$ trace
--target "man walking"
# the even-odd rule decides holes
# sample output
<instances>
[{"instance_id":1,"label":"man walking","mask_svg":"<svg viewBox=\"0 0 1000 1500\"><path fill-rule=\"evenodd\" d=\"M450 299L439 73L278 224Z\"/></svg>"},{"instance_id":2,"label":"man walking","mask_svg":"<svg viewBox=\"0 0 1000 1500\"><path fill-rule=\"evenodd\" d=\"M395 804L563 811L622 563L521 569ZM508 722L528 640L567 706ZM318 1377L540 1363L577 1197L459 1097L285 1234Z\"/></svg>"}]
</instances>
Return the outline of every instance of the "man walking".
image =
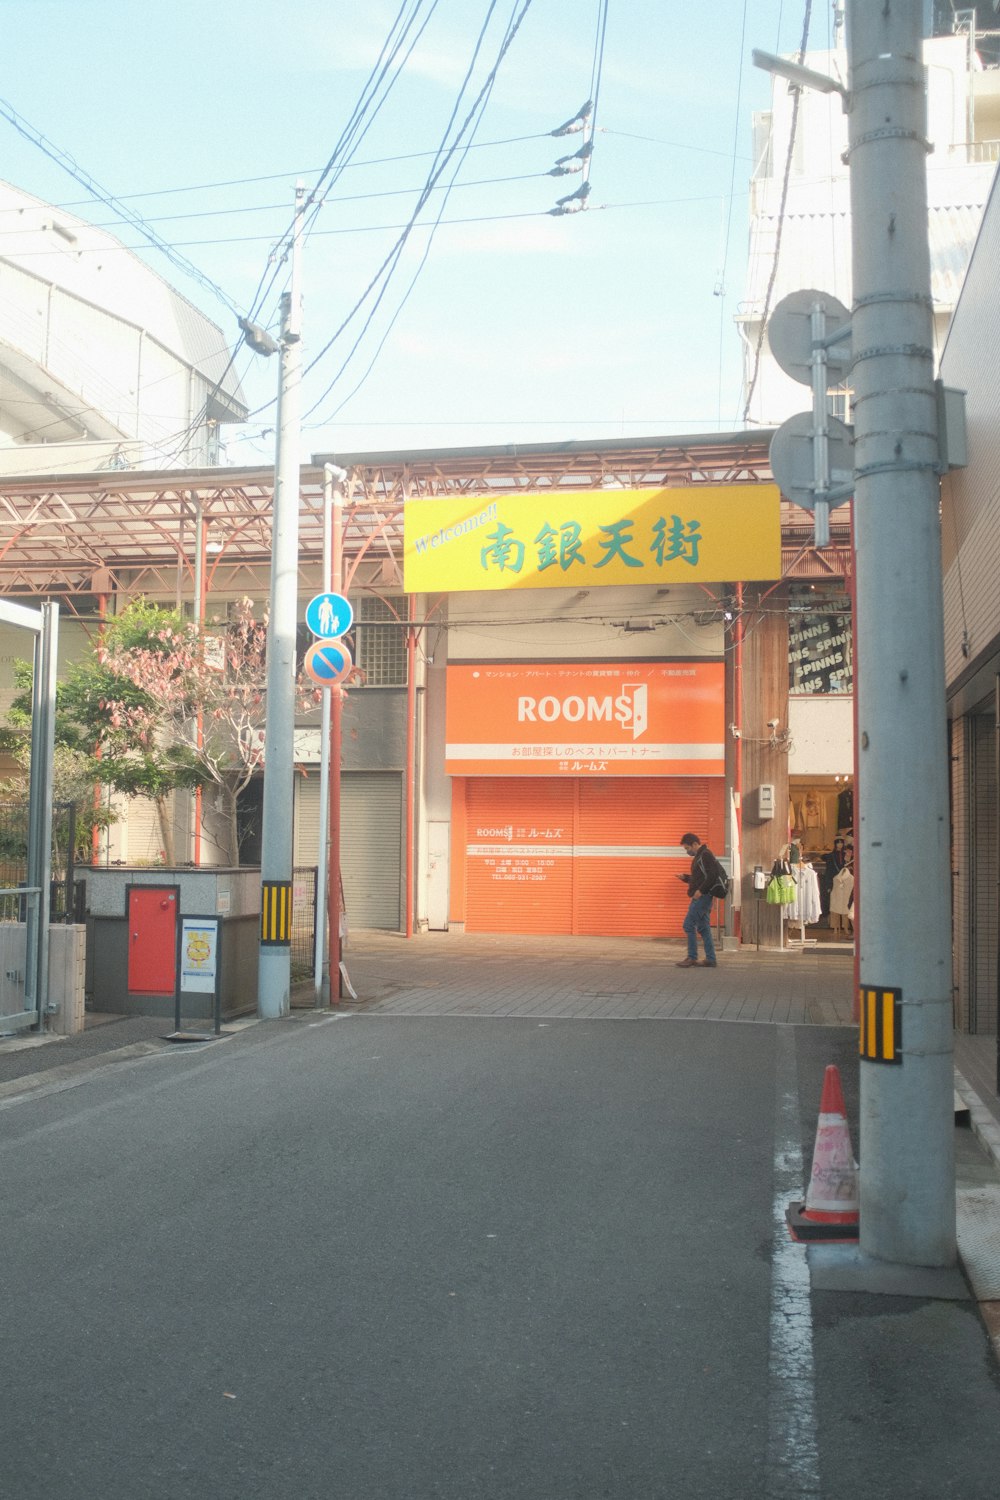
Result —
<instances>
[{"instance_id":1,"label":"man walking","mask_svg":"<svg viewBox=\"0 0 1000 1500\"><path fill-rule=\"evenodd\" d=\"M687 968L699 965L697 935L701 934L705 955L699 966L715 967L717 963L711 931L711 919L714 900L725 895L728 890L728 878L723 867L705 843L695 833L685 833L680 841L682 846L692 858L690 873L678 877L688 885L690 901L683 925L687 940L688 956L678 963L678 967Z\"/></svg>"}]
</instances>

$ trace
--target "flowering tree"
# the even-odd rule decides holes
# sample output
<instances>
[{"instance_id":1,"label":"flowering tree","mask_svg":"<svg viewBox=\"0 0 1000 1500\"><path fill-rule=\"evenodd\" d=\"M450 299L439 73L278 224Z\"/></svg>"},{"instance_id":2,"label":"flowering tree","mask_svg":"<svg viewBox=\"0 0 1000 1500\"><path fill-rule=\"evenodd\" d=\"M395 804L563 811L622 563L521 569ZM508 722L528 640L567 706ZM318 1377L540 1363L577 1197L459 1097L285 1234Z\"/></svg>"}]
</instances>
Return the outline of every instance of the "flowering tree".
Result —
<instances>
[{"instance_id":1,"label":"flowering tree","mask_svg":"<svg viewBox=\"0 0 1000 1500\"><path fill-rule=\"evenodd\" d=\"M128 715L109 712L107 703L124 694L133 706L140 707L146 696L137 688L128 690L104 667L99 651L94 656L72 664L56 684L54 782L54 800L75 802L77 809L78 853L85 851L95 827L107 827L118 819L106 806L95 804L94 785L100 783L129 796L144 795L155 801L161 814L161 831L172 834L166 815L166 800L174 786L199 784L196 769L186 756L162 752L158 747L131 735ZM15 696L5 723L0 730L0 747L17 761L25 779L31 770L32 666L25 660L14 663ZM11 779L0 788L5 795L23 795L23 782ZM125 617L111 623L108 629L129 628Z\"/></svg>"},{"instance_id":2,"label":"flowering tree","mask_svg":"<svg viewBox=\"0 0 1000 1500\"><path fill-rule=\"evenodd\" d=\"M224 863L239 863L237 808L239 796L263 762L266 713L266 618L257 619L249 598L233 606L226 622L212 621L205 633L177 616L158 611L146 601L137 601L119 618L124 627L106 635L100 662L110 681L101 705L112 733L123 733L140 758L150 755L178 777L172 784L196 784L214 793L213 803L205 808L206 823Z\"/></svg>"},{"instance_id":3,"label":"flowering tree","mask_svg":"<svg viewBox=\"0 0 1000 1500\"><path fill-rule=\"evenodd\" d=\"M226 621L211 620L203 631L180 615L140 597L109 622L90 657L71 666L57 686L56 742L74 755L81 774L128 796L149 797L157 807L165 862L176 862L169 799L174 789L200 787L208 793L203 811L206 827L224 864L239 863L237 808L239 796L264 761L266 713L266 617L258 619L248 598L231 607ZM30 725L30 666L21 664L19 697L9 721L14 737ZM323 691L311 685L299 688L299 710L313 711Z\"/></svg>"}]
</instances>

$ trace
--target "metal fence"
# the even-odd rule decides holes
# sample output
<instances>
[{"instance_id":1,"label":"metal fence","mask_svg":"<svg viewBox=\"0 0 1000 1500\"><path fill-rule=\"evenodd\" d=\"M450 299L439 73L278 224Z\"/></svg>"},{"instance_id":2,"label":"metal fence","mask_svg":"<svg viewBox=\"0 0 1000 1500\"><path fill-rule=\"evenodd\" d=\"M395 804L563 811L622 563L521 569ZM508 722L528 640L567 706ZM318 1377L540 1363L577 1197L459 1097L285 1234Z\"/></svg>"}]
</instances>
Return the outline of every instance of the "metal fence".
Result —
<instances>
[{"instance_id":1,"label":"metal fence","mask_svg":"<svg viewBox=\"0 0 1000 1500\"><path fill-rule=\"evenodd\" d=\"M291 978L294 983L314 975L314 952L316 909L317 867L299 867L293 868L293 902L291 948Z\"/></svg>"},{"instance_id":2,"label":"metal fence","mask_svg":"<svg viewBox=\"0 0 1000 1500\"><path fill-rule=\"evenodd\" d=\"M75 849L76 839L76 809L73 803L55 803L52 812L52 833L50 899L50 921L60 923L84 921L85 885L76 879ZM0 922L25 921L24 897L20 890L26 883L28 857L29 811L27 802L0 802Z\"/></svg>"},{"instance_id":3,"label":"metal fence","mask_svg":"<svg viewBox=\"0 0 1000 1500\"><path fill-rule=\"evenodd\" d=\"M40 888L28 889L22 884L18 890L0 889L0 1024L0 1035L6 1036L34 1026L40 1019L38 1004L38 951L28 940L28 919L30 914L33 930L37 931Z\"/></svg>"}]
</instances>

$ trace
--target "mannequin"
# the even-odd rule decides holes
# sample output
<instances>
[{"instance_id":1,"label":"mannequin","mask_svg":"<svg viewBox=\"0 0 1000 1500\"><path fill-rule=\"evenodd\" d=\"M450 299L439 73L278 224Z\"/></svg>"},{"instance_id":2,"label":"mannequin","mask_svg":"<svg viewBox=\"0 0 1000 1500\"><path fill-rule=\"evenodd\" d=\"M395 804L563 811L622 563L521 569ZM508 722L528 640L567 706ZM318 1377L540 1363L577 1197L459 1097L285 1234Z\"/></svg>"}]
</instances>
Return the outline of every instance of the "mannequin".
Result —
<instances>
[{"instance_id":1,"label":"mannequin","mask_svg":"<svg viewBox=\"0 0 1000 1500\"><path fill-rule=\"evenodd\" d=\"M854 883L853 864L849 859L834 877L831 885L830 906L830 918L831 928L835 935L848 937L853 935L853 897Z\"/></svg>"}]
</instances>

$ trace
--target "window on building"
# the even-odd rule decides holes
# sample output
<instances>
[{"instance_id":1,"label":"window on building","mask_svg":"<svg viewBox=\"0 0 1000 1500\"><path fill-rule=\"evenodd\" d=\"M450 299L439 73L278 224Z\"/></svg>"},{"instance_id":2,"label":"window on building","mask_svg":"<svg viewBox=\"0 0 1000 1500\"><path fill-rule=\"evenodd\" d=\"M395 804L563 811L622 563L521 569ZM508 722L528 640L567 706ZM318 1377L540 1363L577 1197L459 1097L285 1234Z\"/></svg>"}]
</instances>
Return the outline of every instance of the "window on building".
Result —
<instances>
[{"instance_id":1,"label":"window on building","mask_svg":"<svg viewBox=\"0 0 1000 1500\"><path fill-rule=\"evenodd\" d=\"M402 622L406 617L406 599L398 598L387 601L375 595L362 594L357 604L354 627L356 665L364 672L364 685L371 687L401 687L407 684L406 628Z\"/></svg>"},{"instance_id":2,"label":"window on building","mask_svg":"<svg viewBox=\"0 0 1000 1500\"><path fill-rule=\"evenodd\" d=\"M845 386L840 386L829 392L827 396L827 406L829 415L845 423L849 423L851 419L851 397L853 392Z\"/></svg>"},{"instance_id":3,"label":"window on building","mask_svg":"<svg viewBox=\"0 0 1000 1500\"><path fill-rule=\"evenodd\" d=\"M753 178L769 178L773 175L772 162L772 116L770 110L753 113L752 122L752 141L753 161L752 174Z\"/></svg>"},{"instance_id":4,"label":"window on building","mask_svg":"<svg viewBox=\"0 0 1000 1500\"><path fill-rule=\"evenodd\" d=\"M789 691L798 694L850 694L853 690L852 628L850 602L841 584L797 584L791 586L789 602Z\"/></svg>"}]
</instances>

